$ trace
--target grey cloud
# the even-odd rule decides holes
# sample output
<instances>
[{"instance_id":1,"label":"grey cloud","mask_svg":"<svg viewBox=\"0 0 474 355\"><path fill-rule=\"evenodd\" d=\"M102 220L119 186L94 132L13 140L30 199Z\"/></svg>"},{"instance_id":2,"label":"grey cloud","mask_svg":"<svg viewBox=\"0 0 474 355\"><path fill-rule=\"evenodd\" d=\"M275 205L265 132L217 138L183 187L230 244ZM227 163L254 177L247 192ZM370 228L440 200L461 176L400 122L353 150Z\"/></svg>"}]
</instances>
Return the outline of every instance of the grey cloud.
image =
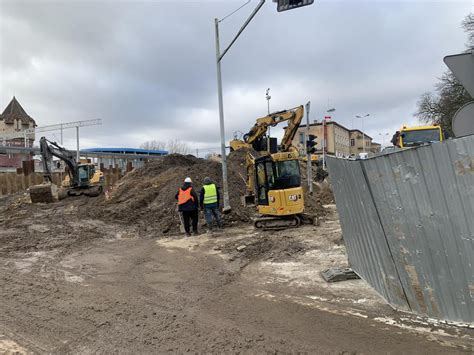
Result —
<instances>
[{"instance_id":1,"label":"grey cloud","mask_svg":"<svg viewBox=\"0 0 474 355\"><path fill-rule=\"evenodd\" d=\"M99 117L104 118L104 126L87 132L89 140L109 145L139 145L139 137L152 136L162 139L177 137L197 145L217 144L219 137L215 75L214 16L225 16L242 2L113 2L109 1L41 2L2 1L1 6L0 61L0 99L4 106L14 93L40 124ZM470 8L470 2L385 2L319 1L309 8L277 14L273 4L269 1L223 60L223 72L227 139L236 130L247 130L255 118L265 113L264 90L272 87L272 107L278 109L312 100L315 119L324 115L328 98L337 109L336 118L349 126L354 114L369 112L378 119L367 122L367 128L377 133L412 114L419 94L430 89L443 70L442 56L463 49L464 37L458 25ZM228 42L256 3L252 4L220 24L223 45Z\"/></svg>"}]
</instances>

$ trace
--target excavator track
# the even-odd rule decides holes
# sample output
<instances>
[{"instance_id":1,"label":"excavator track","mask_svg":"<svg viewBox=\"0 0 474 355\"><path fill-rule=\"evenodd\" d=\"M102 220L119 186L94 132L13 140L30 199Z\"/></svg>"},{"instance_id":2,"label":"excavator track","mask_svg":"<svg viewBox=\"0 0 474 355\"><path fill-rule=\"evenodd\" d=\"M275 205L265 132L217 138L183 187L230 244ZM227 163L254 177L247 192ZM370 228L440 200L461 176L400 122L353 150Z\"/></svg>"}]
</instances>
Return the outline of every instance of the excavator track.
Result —
<instances>
[{"instance_id":1,"label":"excavator track","mask_svg":"<svg viewBox=\"0 0 474 355\"><path fill-rule=\"evenodd\" d=\"M261 217L254 220L254 224L255 228L263 230L280 230L290 228L295 228L299 226L302 220L296 215L280 217Z\"/></svg>"},{"instance_id":2,"label":"excavator track","mask_svg":"<svg viewBox=\"0 0 474 355\"><path fill-rule=\"evenodd\" d=\"M294 228L298 227L302 224L319 225L319 219L315 216L304 213L296 215L281 217L274 216L270 217L260 217L254 220L254 224L255 228L262 230L280 230L288 228Z\"/></svg>"}]
</instances>

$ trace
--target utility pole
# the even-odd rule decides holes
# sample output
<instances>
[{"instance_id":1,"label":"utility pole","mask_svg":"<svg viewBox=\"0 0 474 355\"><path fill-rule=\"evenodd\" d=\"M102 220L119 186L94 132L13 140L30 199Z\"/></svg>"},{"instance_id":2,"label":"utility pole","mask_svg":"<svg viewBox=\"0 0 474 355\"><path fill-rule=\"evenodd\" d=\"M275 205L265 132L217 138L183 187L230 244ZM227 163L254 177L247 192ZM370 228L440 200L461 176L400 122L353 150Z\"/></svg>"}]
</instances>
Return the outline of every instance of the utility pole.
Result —
<instances>
[{"instance_id":1,"label":"utility pole","mask_svg":"<svg viewBox=\"0 0 474 355\"><path fill-rule=\"evenodd\" d=\"M242 26L228 46L225 49L221 54L220 50L219 29L219 23L239 10L250 2L250 0L233 12L220 20L217 18L214 19L215 25L216 58L217 79L218 99L219 109L220 131L221 144L222 166L224 205L223 212L229 212L231 209L229 198L227 171L227 164L225 142L224 115L223 104L221 66L222 59L238 38L264 4L266 0L261 0ZM289 10L313 4L314 0L308 0L300 1L296 3L285 0L277 0L277 11L280 12Z\"/></svg>"},{"instance_id":2,"label":"utility pole","mask_svg":"<svg viewBox=\"0 0 474 355\"><path fill-rule=\"evenodd\" d=\"M388 133L384 133L384 134L382 133L377 134L382 137L382 149L385 145L385 136L387 136L390 134Z\"/></svg>"},{"instance_id":3,"label":"utility pole","mask_svg":"<svg viewBox=\"0 0 474 355\"><path fill-rule=\"evenodd\" d=\"M326 119L331 119L331 116L325 116L322 123L323 131L323 161L322 165L323 169L326 169L326 161L325 163L326 157L326 148L327 144L326 125ZM331 108L326 111L328 114L334 112L335 110L335 108Z\"/></svg>"},{"instance_id":4,"label":"utility pole","mask_svg":"<svg viewBox=\"0 0 474 355\"><path fill-rule=\"evenodd\" d=\"M269 105L271 97L269 94L270 89L269 87L266 91L267 108L268 115L269 113L270 115L270 107Z\"/></svg>"},{"instance_id":5,"label":"utility pole","mask_svg":"<svg viewBox=\"0 0 474 355\"><path fill-rule=\"evenodd\" d=\"M307 151L307 172L308 186L310 194L314 193L313 192L312 175L312 170L311 153L308 147L306 147ZM309 140L310 130L310 121L309 117L310 109L310 101L308 101L306 105L306 116L307 126L305 143Z\"/></svg>"},{"instance_id":6,"label":"utility pole","mask_svg":"<svg viewBox=\"0 0 474 355\"><path fill-rule=\"evenodd\" d=\"M371 115L369 114L365 114L367 115L361 116L357 115L354 117L362 119L362 130L363 146L363 153L365 153L365 140L364 123L364 118L368 117L369 116Z\"/></svg>"},{"instance_id":7,"label":"utility pole","mask_svg":"<svg viewBox=\"0 0 474 355\"><path fill-rule=\"evenodd\" d=\"M270 107L269 105L271 97L269 94L270 89L269 87L266 91L267 109L268 116L270 113ZM268 126L267 133L267 149L268 153L272 153L271 152L270 146L271 148L270 141L270 126Z\"/></svg>"},{"instance_id":8,"label":"utility pole","mask_svg":"<svg viewBox=\"0 0 474 355\"><path fill-rule=\"evenodd\" d=\"M76 160L78 164L80 160L80 156L79 139L79 126L76 126L76 141L77 145Z\"/></svg>"},{"instance_id":9,"label":"utility pole","mask_svg":"<svg viewBox=\"0 0 474 355\"><path fill-rule=\"evenodd\" d=\"M219 40L219 21L216 17L215 20L216 50L217 79L218 93L219 116L220 126L221 153L222 170L223 180L223 191L224 199L223 197L224 204L223 211L231 211L230 203L228 187L227 168L226 154L225 141L225 136L224 119L222 90L221 67L221 60Z\"/></svg>"},{"instance_id":10,"label":"utility pole","mask_svg":"<svg viewBox=\"0 0 474 355\"><path fill-rule=\"evenodd\" d=\"M220 51L219 26L220 19L214 18L215 24L216 59L217 78L218 100L219 110L220 130L222 165L223 187L223 203L224 201L223 211L228 212L231 210L228 185L227 166L225 139L224 116L222 87L221 64L222 59L227 52L263 5L266 0L261 0L257 6L243 25L229 45L223 52L221 55Z\"/></svg>"}]
</instances>

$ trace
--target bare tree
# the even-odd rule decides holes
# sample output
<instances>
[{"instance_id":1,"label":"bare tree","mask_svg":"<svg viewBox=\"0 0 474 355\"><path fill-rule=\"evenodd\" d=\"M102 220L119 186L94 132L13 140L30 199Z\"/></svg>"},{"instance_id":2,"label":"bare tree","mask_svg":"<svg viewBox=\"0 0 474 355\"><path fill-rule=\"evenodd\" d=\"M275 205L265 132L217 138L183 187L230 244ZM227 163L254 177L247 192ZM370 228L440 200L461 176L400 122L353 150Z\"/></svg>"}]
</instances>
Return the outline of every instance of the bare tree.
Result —
<instances>
[{"instance_id":1,"label":"bare tree","mask_svg":"<svg viewBox=\"0 0 474 355\"><path fill-rule=\"evenodd\" d=\"M155 140L150 140L152 141L147 141L141 144L140 147L140 148L150 150L166 150L166 142Z\"/></svg>"},{"instance_id":2,"label":"bare tree","mask_svg":"<svg viewBox=\"0 0 474 355\"><path fill-rule=\"evenodd\" d=\"M467 33L468 35L468 40L467 45L468 49L470 49L474 50L474 13L470 13L464 20L462 24L462 26Z\"/></svg>"},{"instance_id":3,"label":"bare tree","mask_svg":"<svg viewBox=\"0 0 474 355\"><path fill-rule=\"evenodd\" d=\"M167 144L167 149L169 153L174 153L181 154L186 155L184 154L189 154L190 150L188 144L177 139L173 139L175 140L169 140Z\"/></svg>"},{"instance_id":4,"label":"bare tree","mask_svg":"<svg viewBox=\"0 0 474 355\"><path fill-rule=\"evenodd\" d=\"M175 153L184 155L189 153L190 149L187 143L179 141L178 138L174 140L170 140L167 142L155 140L147 141L141 144L139 148L150 150L166 150L169 154Z\"/></svg>"},{"instance_id":5,"label":"bare tree","mask_svg":"<svg viewBox=\"0 0 474 355\"><path fill-rule=\"evenodd\" d=\"M436 85L435 93L428 92L423 94L417 104L417 112L414 114L423 121L432 124L439 124L447 132L452 134L451 128L452 118L457 110L466 103L473 100L451 71L447 71L439 78L439 82ZM462 26L468 35L467 48L474 48L474 14L470 13L462 22Z\"/></svg>"}]
</instances>

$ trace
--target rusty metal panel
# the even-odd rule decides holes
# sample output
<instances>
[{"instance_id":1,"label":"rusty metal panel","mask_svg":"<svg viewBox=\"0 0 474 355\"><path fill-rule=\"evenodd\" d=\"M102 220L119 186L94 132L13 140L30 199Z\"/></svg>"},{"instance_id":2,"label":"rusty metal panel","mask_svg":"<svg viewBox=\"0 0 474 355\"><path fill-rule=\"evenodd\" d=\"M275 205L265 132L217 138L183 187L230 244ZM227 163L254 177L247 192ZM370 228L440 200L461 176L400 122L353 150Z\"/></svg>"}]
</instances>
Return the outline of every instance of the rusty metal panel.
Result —
<instances>
[{"instance_id":1,"label":"rusty metal panel","mask_svg":"<svg viewBox=\"0 0 474 355\"><path fill-rule=\"evenodd\" d=\"M358 259L373 251L374 245L367 245L366 240L372 244L380 242L371 237L381 231L388 248L388 253L380 248L376 249L384 257L390 256L401 284L409 308L415 313L446 320L474 323L474 135L401 151L361 161L343 161L331 158L328 164L333 185L338 209L351 263L356 260L358 273L376 275L375 263L362 263ZM347 210L361 210L357 198L362 198L359 187L365 184L375 212L369 212L380 223L369 223L363 233L351 232L355 212ZM393 305L400 306L393 302L393 295L386 296L393 289L386 285L381 287L379 280L363 277ZM356 177L354 191L343 186L351 183L344 180L353 179L353 171L360 169L363 174ZM371 204L364 200L365 207L371 208Z\"/></svg>"},{"instance_id":2,"label":"rusty metal panel","mask_svg":"<svg viewBox=\"0 0 474 355\"><path fill-rule=\"evenodd\" d=\"M410 310L396 269L371 195L361 166L358 161L349 161L330 157L327 161L344 239L347 249L348 257L351 268L362 278L378 291L389 303L400 309Z\"/></svg>"}]
</instances>

